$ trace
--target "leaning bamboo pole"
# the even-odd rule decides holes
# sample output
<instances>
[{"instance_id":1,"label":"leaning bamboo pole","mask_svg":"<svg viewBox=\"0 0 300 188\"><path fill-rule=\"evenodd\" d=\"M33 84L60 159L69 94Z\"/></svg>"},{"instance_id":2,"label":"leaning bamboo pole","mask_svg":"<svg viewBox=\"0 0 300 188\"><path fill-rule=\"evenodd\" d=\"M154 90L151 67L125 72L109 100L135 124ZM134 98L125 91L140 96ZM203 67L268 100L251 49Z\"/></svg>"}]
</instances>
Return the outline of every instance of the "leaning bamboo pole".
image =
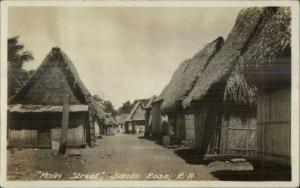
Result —
<instances>
[{"instance_id":1,"label":"leaning bamboo pole","mask_svg":"<svg viewBox=\"0 0 300 188\"><path fill-rule=\"evenodd\" d=\"M60 145L58 154L60 155L64 155L66 152L67 139L68 133L69 115L69 102L70 96L71 95L67 94L64 100L62 116L62 126L61 130Z\"/></svg>"}]
</instances>

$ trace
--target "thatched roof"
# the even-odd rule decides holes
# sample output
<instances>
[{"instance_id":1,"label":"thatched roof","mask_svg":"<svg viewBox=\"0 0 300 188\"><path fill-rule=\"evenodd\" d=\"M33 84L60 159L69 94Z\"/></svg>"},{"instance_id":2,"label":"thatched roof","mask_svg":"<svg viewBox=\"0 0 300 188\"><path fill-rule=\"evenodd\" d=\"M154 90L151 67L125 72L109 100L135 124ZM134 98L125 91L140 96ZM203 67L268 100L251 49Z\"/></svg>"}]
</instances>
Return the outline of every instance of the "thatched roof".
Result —
<instances>
[{"instance_id":1,"label":"thatched roof","mask_svg":"<svg viewBox=\"0 0 300 188\"><path fill-rule=\"evenodd\" d=\"M148 102L145 106L144 108L146 109L150 109L152 106L153 101L158 97L155 95L151 97Z\"/></svg>"},{"instance_id":2,"label":"thatched roof","mask_svg":"<svg viewBox=\"0 0 300 188\"><path fill-rule=\"evenodd\" d=\"M124 124L129 114L121 114L115 117L115 118L117 122L117 123L122 124Z\"/></svg>"},{"instance_id":3,"label":"thatched roof","mask_svg":"<svg viewBox=\"0 0 300 188\"><path fill-rule=\"evenodd\" d=\"M126 121L134 121L145 120L145 110L143 105L142 102L138 101L133 108L127 118Z\"/></svg>"},{"instance_id":4,"label":"thatched roof","mask_svg":"<svg viewBox=\"0 0 300 188\"><path fill-rule=\"evenodd\" d=\"M203 74L199 78L194 88L189 95L183 102L183 107L188 107L193 100L199 100L204 97L212 86L222 80L225 80L226 84L224 96L226 101L226 97L230 98L230 100L237 103L239 102L247 104L255 103L255 87L246 81L243 74L241 74L241 70L245 64L261 63L270 62L271 57L275 57L282 52L282 49L289 45L290 38L289 13L290 9L286 8L263 7L261 8L250 8L242 10L239 15L233 28L220 51L211 61Z\"/></svg>"},{"instance_id":5,"label":"thatched roof","mask_svg":"<svg viewBox=\"0 0 300 188\"><path fill-rule=\"evenodd\" d=\"M17 94L10 99L10 103L26 104L49 105L62 105L65 98L70 93L70 104L86 104L90 102L90 93L85 86L81 80L77 71L74 65L65 53L64 53L58 48L52 48L52 49L32 76L20 90Z\"/></svg>"},{"instance_id":6,"label":"thatched roof","mask_svg":"<svg viewBox=\"0 0 300 188\"><path fill-rule=\"evenodd\" d=\"M96 100L92 98L92 106L94 113L95 117L100 121L105 121L106 117L105 118L106 114L103 109L103 105L102 107L101 103L97 102Z\"/></svg>"},{"instance_id":7,"label":"thatched roof","mask_svg":"<svg viewBox=\"0 0 300 188\"><path fill-rule=\"evenodd\" d=\"M199 77L203 72L211 59L220 49L224 42L222 37L219 37L212 42L208 44L196 54L195 54L193 58L184 61L174 73L170 82L163 90L161 94L159 95L158 100L163 100L161 107L162 112L174 111L178 102L186 98L190 92L193 88Z\"/></svg>"},{"instance_id":8,"label":"thatched roof","mask_svg":"<svg viewBox=\"0 0 300 188\"><path fill-rule=\"evenodd\" d=\"M285 49L291 47L291 7L281 7L279 8L265 8L264 18L264 22L260 26L258 29L259 30L251 39L247 48L247 52L243 53L239 60L242 64L247 65L271 64L275 62L278 57L282 54Z\"/></svg>"}]
</instances>

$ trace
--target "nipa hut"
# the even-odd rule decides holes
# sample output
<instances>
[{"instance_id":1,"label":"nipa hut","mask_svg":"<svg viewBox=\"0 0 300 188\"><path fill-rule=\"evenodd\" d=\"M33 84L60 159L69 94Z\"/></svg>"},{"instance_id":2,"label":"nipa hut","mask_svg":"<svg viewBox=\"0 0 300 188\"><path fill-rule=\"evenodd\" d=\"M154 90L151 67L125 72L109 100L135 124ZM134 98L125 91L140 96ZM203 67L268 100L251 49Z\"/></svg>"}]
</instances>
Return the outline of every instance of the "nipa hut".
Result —
<instances>
[{"instance_id":1,"label":"nipa hut","mask_svg":"<svg viewBox=\"0 0 300 188\"><path fill-rule=\"evenodd\" d=\"M65 100L68 100L69 112L69 116L67 142L67 146L83 146L87 144L92 145L94 142L94 126L92 118L91 105L90 107L91 98L90 94L80 79L74 65L68 57L58 48L53 48L40 65L33 75L9 101L8 112L8 136L9 146L16 147L50 147L52 141L59 141L61 132L62 120L62 111Z\"/></svg>"},{"instance_id":2,"label":"nipa hut","mask_svg":"<svg viewBox=\"0 0 300 188\"><path fill-rule=\"evenodd\" d=\"M145 110L142 102L140 101L138 101L134 106L130 113L125 122L125 132L128 133L130 132L129 128L131 128L131 133L136 134L134 133L144 132L145 126Z\"/></svg>"},{"instance_id":3,"label":"nipa hut","mask_svg":"<svg viewBox=\"0 0 300 188\"><path fill-rule=\"evenodd\" d=\"M193 88L199 77L203 72L208 65L210 61L220 49L224 42L222 37L218 37L217 39L208 44L195 55L190 59L184 61L174 73L170 82L163 90L159 96L157 102L153 106L160 104L160 108L161 114L167 114L168 119L168 123L162 122L157 121L157 123L161 123L161 125L155 125L160 127L161 134L170 134L172 139L173 137L175 142L180 142L184 140L190 144L195 144L195 132L193 116L193 111L183 110L181 103L184 98L188 95Z\"/></svg>"},{"instance_id":4,"label":"nipa hut","mask_svg":"<svg viewBox=\"0 0 300 188\"><path fill-rule=\"evenodd\" d=\"M243 70L246 63L242 57L249 53L250 47L256 37L263 33L269 32L265 26L274 21L273 17L277 14L278 8L274 7L263 7L261 8L250 8L242 10L239 15L233 28L221 49L211 61L204 72L199 78L194 88L183 102L184 109L198 109L198 113L195 115L197 124L196 127L197 146L206 156L225 155L230 155L255 156L257 152L257 114L256 110L257 100L257 88L251 79L246 79Z\"/></svg>"}]
</instances>

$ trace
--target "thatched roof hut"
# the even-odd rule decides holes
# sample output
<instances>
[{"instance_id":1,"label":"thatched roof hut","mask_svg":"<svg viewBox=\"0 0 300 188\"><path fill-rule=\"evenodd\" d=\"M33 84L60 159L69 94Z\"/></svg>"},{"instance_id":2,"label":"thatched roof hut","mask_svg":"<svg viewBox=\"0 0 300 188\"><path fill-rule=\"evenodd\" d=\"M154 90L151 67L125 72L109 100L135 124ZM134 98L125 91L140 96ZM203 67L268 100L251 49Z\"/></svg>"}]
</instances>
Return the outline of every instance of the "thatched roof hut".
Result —
<instances>
[{"instance_id":1,"label":"thatched roof hut","mask_svg":"<svg viewBox=\"0 0 300 188\"><path fill-rule=\"evenodd\" d=\"M257 33L249 42L248 49L239 59L239 64L243 65L241 71L244 74L246 81L254 83L257 88L256 107L257 105L257 147L260 160L291 166L291 47L291 7L275 7L268 10L268 19L259 28Z\"/></svg>"},{"instance_id":2,"label":"thatched roof hut","mask_svg":"<svg viewBox=\"0 0 300 188\"><path fill-rule=\"evenodd\" d=\"M134 106L127 118L126 121L144 121L145 119L145 112L143 103L140 101L138 101Z\"/></svg>"},{"instance_id":3,"label":"thatched roof hut","mask_svg":"<svg viewBox=\"0 0 300 188\"><path fill-rule=\"evenodd\" d=\"M85 86L81 80L77 71L74 65L67 55L58 48L53 48L49 54L46 57L27 83L22 87L18 93L9 100L9 103L30 104L35 104L44 105L48 104L55 105L62 105L66 94L71 94L70 99L70 104L86 104L91 102L91 97L90 93ZM58 67L58 69L51 69L51 67Z\"/></svg>"},{"instance_id":4,"label":"thatched roof hut","mask_svg":"<svg viewBox=\"0 0 300 188\"><path fill-rule=\"evenodd\" d=\"M170 112L174 111L178 105L181 106L180 102L187 97L193 88L198 79L208 65L210 60L216 55L222 46L224 41L222 37L218 37L217 39L208 44L190 59L184 61L174 73L171 80L168 85L164 88L162 92L156 100L163 100L161 105L161 109L163 113Z\"/></svg>"},{"instance_id":5,"label":"thatched roof hut","mask_svg":"<svg viewBox=\"0 0 300 188\"><path fill-rule=\"evenodd\" d=\"M213 57L205 70L200 76L193 89L186 98L182 102L184 108L203 108L202 117L204 123L197 127L196 136L201 134L205 129L205 134L199 137L202 141L200 140L199 144L204 150L210 154L214 154L215 152L224 153L255 154L257 147L256 131L257 123L256 112L258 89L255 79L270 77L274 80L278 76L289 77L289 68L281 69L283 67L271 70L272 73L264 71L260 72L258 68L262 63L264 68L270 64L281 61L279 57L288 52L290 44L290 27L289 8L281 7L261 7L259 8L248 8L241 11L232 30L225 41L223 46L217 54ZM221 127L221 133L216 130ZM238 131L239 129L247 132ZM272 84L276 87L278 84Z\"/></svg>"},{"instance_id":6,"label":"thatched roof hut","mask_svg":"<svg viewBox=\"0 0 300 188\"><path fill-rule=\"evenodd\" d=\"M117 123L122 125L125 124L125 120L126 120L129 114L121 114L117 116L115 117L117 118L115 118L117 122Z\"/></svg>"},{"instance_id":7,"label":"thatched roof hut","mask_svg":"<svg viewBox=\"0 0 300 188\"><path fill-rule=\"evenodd\" d=\"M81 81L73 63L59 48L53 48L32 76L20 89L16 94L9 99L8 118L9 136L9 140L12 145L17 144L22 146L39 147L50 147L52 141L58 141L60 137L62 124L61 119L64 101L69 98L69 111L68 134L68 145L75 145L73 146L84 145L87 143L91 146L94 141L94 125L92 121L91 97L89 92Z\"/></svg>"}]
</instances>

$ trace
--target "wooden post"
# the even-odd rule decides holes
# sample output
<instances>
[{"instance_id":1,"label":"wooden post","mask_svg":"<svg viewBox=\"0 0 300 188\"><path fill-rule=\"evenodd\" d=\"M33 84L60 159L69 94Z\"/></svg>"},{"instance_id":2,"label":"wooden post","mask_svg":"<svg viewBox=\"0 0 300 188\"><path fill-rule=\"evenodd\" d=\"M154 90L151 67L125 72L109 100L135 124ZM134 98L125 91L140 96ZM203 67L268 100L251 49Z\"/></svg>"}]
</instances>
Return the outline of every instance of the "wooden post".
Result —
<instances>
[{"instance_id":1,"label":"wooden post","mask_svg":"<svg viewBox=\"0 0 300 188\"><path fill-rule=\"evenodd\" d=\"M62 126L61 130L60 145L58 154L60 155L64 155L66 151L67 139L68 132L69 114L69 101L70 95L68 94L65 98L64 100L62 116Z\"/></svg>"}]
</instances>

